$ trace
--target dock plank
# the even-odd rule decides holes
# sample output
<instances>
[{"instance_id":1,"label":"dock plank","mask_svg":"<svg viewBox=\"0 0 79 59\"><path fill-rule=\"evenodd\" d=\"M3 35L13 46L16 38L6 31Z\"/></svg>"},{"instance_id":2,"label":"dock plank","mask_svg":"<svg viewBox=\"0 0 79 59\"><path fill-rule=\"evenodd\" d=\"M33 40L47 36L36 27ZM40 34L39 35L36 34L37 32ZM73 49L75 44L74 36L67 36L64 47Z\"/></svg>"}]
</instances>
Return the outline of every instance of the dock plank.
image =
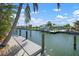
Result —
<instances>
[{"instance_id":1,"label":"dock plank","mask_svg":"<svg viewBox=\"0 0 79 59\"><path fill-rule=\"evenodd\" d=\"M23 37L19 36L17 37L13 37L21 46L26 45L23 47L26 52L31 56L36 55L42 51L40 50L42 50L40 46L29 40L27 40Z\"/></svg>"}]
</instances>

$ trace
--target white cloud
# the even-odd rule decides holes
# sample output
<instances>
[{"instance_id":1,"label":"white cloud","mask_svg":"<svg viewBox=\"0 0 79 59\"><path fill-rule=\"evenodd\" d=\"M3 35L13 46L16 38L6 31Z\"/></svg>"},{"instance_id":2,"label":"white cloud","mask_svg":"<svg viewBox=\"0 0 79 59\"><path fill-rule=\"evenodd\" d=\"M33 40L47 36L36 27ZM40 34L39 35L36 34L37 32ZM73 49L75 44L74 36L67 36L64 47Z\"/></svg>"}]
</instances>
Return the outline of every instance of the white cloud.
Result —
<instances>
[{"instance_id":1,"label":"white cloud","mask_svg":"<svg viewBox=\"0 0 79 59\"><path fill-rule=\"evenodd\" d=\"M24 14L20 14L20 17L18 21L17 26L25 26L26 24L25 23L25 19Z\"/></svg>"},{"instance_id":2,"label":"white cloud","mask_svg":"<svg viewBox=\"0 0 79 59\"><path fill-rule=\"evenodd\" d=\"M57 19L52 20L48 20L37 18L31 18L31 21L27 24L29 25L30 24L34 26L39 26L45 24L49 21L51 21L51 22L56 24L61 25L73 22L75 20L73 19L64 19L68 17L66 17L61 15L57 15L56 18ZM21 14L17 25L20 26L26 26L24 14ZM62 19L64 20L61 20Z\"/></svg>"},{"instance_id":3,"label":"white cloud","mask_svg":"<svg viewBox=\"0 0 79 59\"><path fill-rule=\"evenodd\" d=\"M68 18L66 16L58 15L55 17L58 19L62 19L60 20L65 19Z\"/></svg>"},{"instance_id":4,"label":"white cloud","mask_svg":"<svg viewBox=\"0 0 79 59\"><path fill-rule=\"evenodd\" d=\"M30 24L34 26L39 26L47 23L48 21L49 20L39 19L41 18L35 19L36 18L31 18L31 21L27 24L29 25Z\"/></svg>"},{"instance_id":5,"label":"white cloud","mask_svg":"<svg viewBox=\"0 0 79 59\"><path fill-rule=\"evenodd\" d=\"M49 20L46 20L38 18L31 18L31 21L28 23L26 24L29 25L30 24L34 26L39 26L47 23ZM24 14L21 14L18 22L17 26L26 26Z\"/></svg>"},{"instance_id":6,"label":"white cloud","mask_svg":"<svg viewBox=\"0 0 79 59\"><path fill-rule=\"evenodd\" d=\"M69 18L66 16L61 15L57 15L55 19L51 21L54 23L58 25L62 25L69 24L73 25L73 22L75 22L75 19L73 18Z\"/></svg>"},{"instance_id":7,"label":"white cloud","mask_svg":"<svg viewBox=\"0 0 79 59\"><path fill-rule=\"evenodd\" d=\"M73 13L73 16L79 16L79 10L75 10Z\"/></svg>"},{"instance_id":8,"label":"white cloud","mask_svg":"<svg viewBox=\"0 0 79 59\"><path fill-rule=\"evenodd\" d=\"M56 12L61 11L61 9L56 9L58 8L52 10Z\"/></svg>"},{"instance_id":9,"label":"white cloud","mask_svg":"<svg viewBox=\"0 0 79 59\"><path fill-rule=\"evenodd\" d=\"M24 12L26 10L22 8L21 12Z\"/></svg>"},{"instance_id":10,"label":"white cloud","mask_svg":"<svg viewBox=\"0 0 79 59\"><path fill-rule=\"evenodd\" d=\"M58 25L69 24L67 23L72 24L74 24L72 23L76 21L77 20L74 18L70 19L72 18L69 19L68 17L62 15L58 15L54 18L56 19L47 20L38 18L31 18L31 20L28 24L28 25L31 24L34 26L37 26L45 24L49 21L52 21L50 22L57 24ZM24 14L21 14L17 25L22 26L26 26ZM79 18L76 19L78 20L79 20Z\"/></svg>"},{"instance_id":11,"label":"white cloud","mask_svg":"<svg viewBox=\"0 0 79 59\"><path fill-rule=\"evenodd\" d=\"M36 11L34 12L34 11L30 13L32 14L37 14L40 13Z\"/></svg>"}]
</instances>

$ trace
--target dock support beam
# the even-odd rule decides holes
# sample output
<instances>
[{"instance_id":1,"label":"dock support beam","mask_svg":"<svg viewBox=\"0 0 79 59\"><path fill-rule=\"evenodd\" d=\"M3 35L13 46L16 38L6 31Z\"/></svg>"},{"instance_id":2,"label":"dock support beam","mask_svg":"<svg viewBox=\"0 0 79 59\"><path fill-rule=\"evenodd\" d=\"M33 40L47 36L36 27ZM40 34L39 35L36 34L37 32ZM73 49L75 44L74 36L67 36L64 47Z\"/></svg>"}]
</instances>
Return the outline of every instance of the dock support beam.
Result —
<instances>
[{"instance_id":1,"label":"dock support beam","mask_svg":"<svg viewBox=\"0 0 79 59\"><path fill-rule=\"evenodd\" d=\"M28 39L28 31L26 29L26 39Z\"/></svg>"},{"instance_id":2,"label":"dock support beam","mask_svg":"<svg viewBox=\"0 0 79 59\"><path fill-rule=\"evenodd\" d=\"M42 50L41 55L44 56L44 52L45 40L45 36L43 32L42 34Z\"/></svg>"},{"instance_id":3,"label":"dock support beam","mask_svg":"<svg viewBox=\"0 0 79 59\"><path fill-rule=\"evenodd\" d=\"M74 50L76 50L76 35L74 35L74 44L73 47L74 45Z\"/></svg>"}]
</instances>

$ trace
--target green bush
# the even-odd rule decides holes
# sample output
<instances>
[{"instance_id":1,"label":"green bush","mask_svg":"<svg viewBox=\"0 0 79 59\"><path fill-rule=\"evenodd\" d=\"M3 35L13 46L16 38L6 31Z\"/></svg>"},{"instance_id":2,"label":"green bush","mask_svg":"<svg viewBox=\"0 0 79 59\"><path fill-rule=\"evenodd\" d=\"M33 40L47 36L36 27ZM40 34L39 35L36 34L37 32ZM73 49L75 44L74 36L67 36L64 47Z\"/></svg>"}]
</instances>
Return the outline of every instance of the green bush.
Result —
<instances>
[{"instance_id":1,"label":"green bush","mask_svg":"<svg viewBox=\"0 0 79 59\"><path fill-rule=\"evenodd\" d=\"M12 23L11 25L13 19L14 19L13 13L14 14L16 13L14 11L16 10L12 10L16 8L15 5L11 4L4 3L6 4L3 3L1 4L0 5L0 40L3 40L9 32L11 28Z\"/></svg>"},{"instance_id":2,"label":"green bush","mask_svg":"<svg viewBox=\"0 0 79 59\"><path fill-rule=\"evenodd\" d=\"M4 40L5 36L4 35L0 35L0 41Z\"/></svg>"}]
</instances>

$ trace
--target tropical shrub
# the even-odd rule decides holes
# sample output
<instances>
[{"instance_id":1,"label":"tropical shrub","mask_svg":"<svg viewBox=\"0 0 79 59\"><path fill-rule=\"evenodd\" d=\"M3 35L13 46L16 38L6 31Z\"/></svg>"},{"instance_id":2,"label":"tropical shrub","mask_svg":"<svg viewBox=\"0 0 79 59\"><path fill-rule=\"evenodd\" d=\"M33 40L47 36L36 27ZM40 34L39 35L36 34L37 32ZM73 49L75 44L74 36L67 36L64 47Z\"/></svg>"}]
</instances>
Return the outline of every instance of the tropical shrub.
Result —
<instances>
[{"instance_id":1,"label":"tropical shrub","mask_svg":"<svg viewBox=\"0 0 79 59\"><path fill-rule=\"evenodd\" d=\"M12 4L10 4L4 3L6 4L2 3L0 5L0 41L4 39L10 30L12 23L11 25L12 22L11 21L13 18L13 16L15 12L15 11L12 9L16 7Z\"/></svg>"}]
</instances>

